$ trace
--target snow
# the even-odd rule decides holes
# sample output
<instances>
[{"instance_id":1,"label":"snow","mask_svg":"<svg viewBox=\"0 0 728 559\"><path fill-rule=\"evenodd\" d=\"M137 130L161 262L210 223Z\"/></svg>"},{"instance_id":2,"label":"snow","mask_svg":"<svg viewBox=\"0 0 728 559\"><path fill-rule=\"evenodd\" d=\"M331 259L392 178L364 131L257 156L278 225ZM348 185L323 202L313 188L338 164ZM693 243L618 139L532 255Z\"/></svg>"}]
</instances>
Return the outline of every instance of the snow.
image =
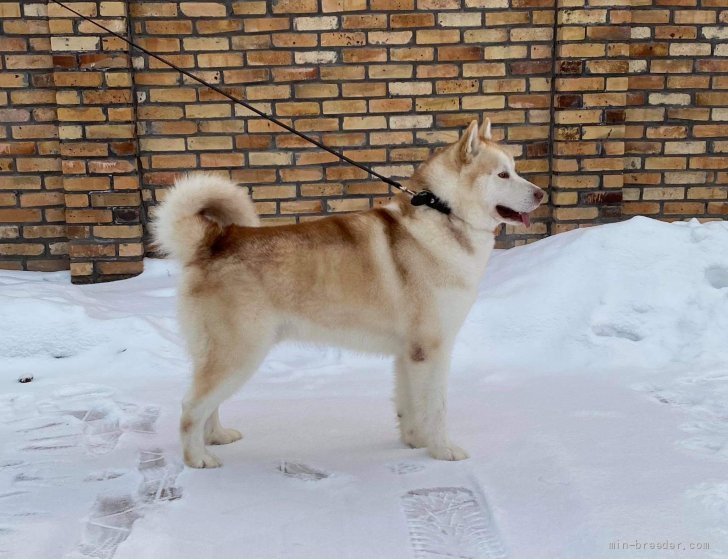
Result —
<instances>
[{"instance_id":1,"label":"snow","mask_svg":"<svg viewBox=\"0 0 728 559\"><path fill-rule=\"evenodd\" d=\"M222 407L223 423L247 433L243 441L215 449L225 464L220 470L192 470L182 467L177 432L179 402L186 387L189 366L174 320L175 265L164 261L147 261L143 276L111 284L71 286L67 275L0 271L0 558L132 559L182 557L324 559L461 557L479 559L727 557L728 549L728 223L666 223L638 217L625 222L561 234L527 246L496 253L456 347L450 389L450 420L453 437L473 458L455 463L434 461L422 450L404 449L398 440L391 401L391 360L328 349L285 345L274 349L254 379ZM678 551L654 549L663 544L703 547ZM17 378L30 375L34 381L20 385Z\"/></svg>"}]
</instances>

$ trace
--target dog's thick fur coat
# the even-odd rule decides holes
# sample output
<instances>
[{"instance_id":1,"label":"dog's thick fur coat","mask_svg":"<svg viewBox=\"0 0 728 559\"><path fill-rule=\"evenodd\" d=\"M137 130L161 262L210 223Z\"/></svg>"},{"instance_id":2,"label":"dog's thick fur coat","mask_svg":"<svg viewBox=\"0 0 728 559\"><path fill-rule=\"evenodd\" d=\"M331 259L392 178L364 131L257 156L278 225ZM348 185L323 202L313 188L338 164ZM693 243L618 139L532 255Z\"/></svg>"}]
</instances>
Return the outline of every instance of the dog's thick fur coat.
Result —
<instances>
[{"instance_id":1,"label":"dog's thick fur coat","mask_svg":"<svg viewBox=\"0 0 728 559\"><path fill-rule=\"evenodd\" d=\"M450 216L427 207L412 207L407 197L399 197L388 206L354 214L334 216L295 225L260 227L252 203L243 190L226 180L208 175L191 175L178 181L159 210L154 232L159 246L183 265L178 304L179 320L194 363L193 383L182 405L181 432L185 462L191 467L215 467L221 464L206 448L205 444L226 444L242 438L240 432L220 426L218 406L252 376L274 343L284 339L311 341L395 356L397 412L402 441L412 447L427 447L433 457L452 461L467 458L466 452L449 440L446 424L446 398L449 363L454 340L470 308L494 243L494 231L501 222L526 223L545 193L516 174L512 157L491 140L489 122L480 129L474 121L460 140L437 153L419 167L412 179L412 186L429 189L453 208Z\"/></svg>"}]
</instances>

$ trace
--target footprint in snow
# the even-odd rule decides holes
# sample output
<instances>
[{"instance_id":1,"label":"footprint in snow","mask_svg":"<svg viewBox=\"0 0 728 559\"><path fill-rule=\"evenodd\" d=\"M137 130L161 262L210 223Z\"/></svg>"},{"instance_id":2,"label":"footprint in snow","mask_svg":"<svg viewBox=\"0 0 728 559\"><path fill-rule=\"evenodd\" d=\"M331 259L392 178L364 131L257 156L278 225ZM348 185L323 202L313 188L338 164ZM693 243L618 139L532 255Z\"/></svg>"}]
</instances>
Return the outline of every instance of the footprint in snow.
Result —
<instances>
[{"instance_id":1,"label":"footprint in snow","mask_svg":"<svg viewBox=\"0 0 728 559\"><path fill-rule=\"evenodd\" d=\"M612 324L593 324L591 328L593 333L597 336L602 337L619 338L635 342L641 341L644 337L634 330L628 327Z\"/></svg>"},{"instance_id":2,"label":"footprint in snow","mask_svg":"<svg viewBox=\"0 0 728 559\"><path fill-rule=\"evenodd\" d=\"M67 481L69 476L59 474L59 461L44 462L29 464L14 476L13 481L14 485L25 488L30 487L35 488L56 487L61 486Z\"/></svg>"},{"instance_id":3,"label":"footprint in snow","mask_svg":"<svg viewBox=\"0 0 728 559\"><path fill-rule=\"evenodd\" d=\"M0 499L14 498L15 497L29 493L29 491L21 490L12 490L14 491L9 491L4 493L0 493Z\"/></svg>"},{"instance_id":4,"label":"footprint in snow","mask_svg":"<svg viewBox=\"0 0 728 559\"><path fill-rule=\"evenodd\" d=\"M715 289L722 289L728 287L728 268L721 266L713 266L706 269L705 274L706 281Z\"/></svg>"},{"instance_id":5,"label":"footprint in snow","mask_svg":"<svg viewBox=\"0 0 728 559\"><path fill-rule=\"evenodd\" d=\"M139 493L143 502L148 503L173 500L180 498L183 490L176 483L178 477L183 468L179 463L168 463L162 449L153 449L140 451L138 470L142 475L143 480L139 488Z\"/></svg>"},{"instance_id":6,"label":"footprint in snow","mask_svg":"<svg viewBox=\"0 0 728 559\"><path fill-rule=\"evenodd\" d=\"M12 489L0 494L0 524L6 522L10 525L20 522L25 518L36 517L42 517L49 516L47 512L30 509L28 496L33 492L20 488L22 489Z\"/></svg>"},{"instance_id":7,"label":"footprint in snow","mask_svg":"<svg viewBox=\"0 0 728 559\"><path fill-rule=\"evenodd\" d=\"M99 405L85 406L75 406L64 409L59 409L56 413L67 417L57 420L52 420L46 416L37 418L36 425L24 426L19 431L27 434L26 445L23 450L45 451L64 450L82 446L89 454L98 455L107 453L115 448L122 433L119 415L108 402Z\"/></svg>"},{"instance_id":8,"label":"footprint in snow","mask_svg":"<svg viewBox=\"0 0 728 559\"><path fill-rule=\"evenodd\" d=\"M132 431L145 434L152 434L156 432L156 422L160 414L160 408L156 406L146 406L130 419L126 423L127 428Z\"/></svg>"},{"instance_id":9,"label":"footprint in snow","mask_svg":"<svg viewBox=\"0 0 728 559\"><path fill-rule=\"evenodd\" d=\"M105 470L91 473L84 478L83 482L91 482L106 481L118 478L126 474L127 472L123 470L115 470Z\"/></svg>"},{"instance_id":10,"label":"footprint in snow","mask_svg":"<svg viewBox=\"0 0 728 559\"><path fill-rule=\"evenodd\" d=\"M318 481L330 477L330 474L307 465L300 463L282 461L277 469L288 477L306 481Z\"/></svg>"},{"instance_id":11,"label":"footprint in snow","mask_svg":"<svg viewBox=\"0 0 728 559\"><path fill-rule=\"evenodd\" d=\"M399 475L404 475L419 472L424 470L425 468L423 465L419 464L404 462L399 462L388 465L388 469L392 472Z\"/></svg>"},{"instance_id":12,"label":"footprint in snow","mask_svg":"<svg viewBox=\"0 0 728 559\"><path fill-rule=\"evenodd\" d=\"M119 545L128 538L136 521L143 516L145 507L181 497L182 491L176 482L182 466L176 463L169 464L164 453L161 449L140 450L137 469L142 479L135 493L103 494L98 496L88 516L81 542L73 553L67 555L65 559L111 559ZM87 480L99 481L119 477L127 472L109 470ZM113 474L108 477L104 474Z\"/></svg>"},{"instance_id":13,"label":"footprint in snow","mask_svg":"<svg viewBox=\"0 0 728 559\"><path fill-rule=\"evenodd\" d=\"M444 487L419 489L407 492L400 500L407 520L412 548L417 559L451 558L468 559L504 559L506 555L487 506L482 505L471 490L463 487Z\"/></svg>"},{"instance_id":14,"label":"footprint in snow","mask_svg":"<svg viewBox=\"0 0 728 559\"><path fill-rule=\"evenodd\" d=\"M679 445L692 452L728 460L728 376L721 373L714 374L684 377L671 382L668 386L656 386L646 383L633 386L638 390L643 392L663 404L680 409L689 419L681 424L681 429L690 436L679 441Z\"/></svg>"},{"instance_id":15,"label":"footprint in snow","mask_svg":"<svg viewBox=\"0 0 728 559\"><path fill-rule=\"evenodd\" d=\"M98 496L85 525L82 540L75 552L66 557L70 559L92 558L97 559L111 559L115 553L118 546L129 537L134 522L142 516L137 510L137 503L131 495L103 495Z\"/></svg>"},{"instance_id":16,"label":"footprint in snow","mask_svg":"<svg viewBox=\"0 0 728 559\"><path fill-rule=\"evenodd\" d=\"M56 391L50 399L38 403L37 410L43 415L27 420L22 420L18 432L26 435L26 445L23 450L48 451L65 450L81 447L90 455L104 455L115 449L122 434L129 431L145 434L155 433L155 425L160 413L160 407L150 405L142 407L136 404L114 400L114 390L94 385L82 385Z\"/></svg>"},{"instance_id":17,"label":"footprint in snow","mask_svg":"<svg viewBox=\"0 0 728 559\"><path fill-rule=\"evenodd\" d=\"M25 418L35 416L35 400L31 395L12 394L0 395L0 421L10 423Z\"/></svg>"},{"instance_id":18,"label":"footprint in snow","mask_svg":"<svg viewBox=\"0 0 728 559\"><path fill-rule=\"evenodd\" d=\"M64 387L54 391L52 395L53 399L57 401L82 398L87 399L97 399L108 398L114 395L116 391L112 388L88 383L83 383L68 387Z\"/></svg>"}]
</instances>

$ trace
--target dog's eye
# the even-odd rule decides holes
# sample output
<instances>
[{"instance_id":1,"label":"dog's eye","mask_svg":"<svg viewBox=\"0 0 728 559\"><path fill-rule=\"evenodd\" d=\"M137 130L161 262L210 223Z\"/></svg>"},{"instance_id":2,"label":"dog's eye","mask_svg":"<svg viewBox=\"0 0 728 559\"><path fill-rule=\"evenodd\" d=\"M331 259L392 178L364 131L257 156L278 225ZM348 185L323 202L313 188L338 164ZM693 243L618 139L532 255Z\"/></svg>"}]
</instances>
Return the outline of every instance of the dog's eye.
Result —
<instances>
[{"instance_id":1,"label":"dog's eye","mask_svg":"<svg viewBox=\"0 0 728 559\"><path fill-rule=\"evenodd\" d=\"M498 177L504 179L508 179L510 178L510 174L507 172L502 172L498 174Z\"/></svg>"}]
</instances>

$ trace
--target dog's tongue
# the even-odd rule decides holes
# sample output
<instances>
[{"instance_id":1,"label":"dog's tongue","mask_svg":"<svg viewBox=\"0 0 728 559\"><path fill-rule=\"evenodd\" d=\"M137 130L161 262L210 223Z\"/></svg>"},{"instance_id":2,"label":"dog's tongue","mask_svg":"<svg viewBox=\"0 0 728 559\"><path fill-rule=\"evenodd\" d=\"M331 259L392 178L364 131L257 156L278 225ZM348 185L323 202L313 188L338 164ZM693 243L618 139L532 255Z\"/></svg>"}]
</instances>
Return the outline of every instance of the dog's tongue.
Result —
<instances>
[{"instance_id":1,"label":"dog's tongue","mask_svg":"<svg viewBox=\"0 0 728 559\"><path fill-rule=\"evenodd\" d=\"M519 215L522 222L527 228L530 227L530 217L528 213L520 213Z\"/></svg>"}]
</instances>

